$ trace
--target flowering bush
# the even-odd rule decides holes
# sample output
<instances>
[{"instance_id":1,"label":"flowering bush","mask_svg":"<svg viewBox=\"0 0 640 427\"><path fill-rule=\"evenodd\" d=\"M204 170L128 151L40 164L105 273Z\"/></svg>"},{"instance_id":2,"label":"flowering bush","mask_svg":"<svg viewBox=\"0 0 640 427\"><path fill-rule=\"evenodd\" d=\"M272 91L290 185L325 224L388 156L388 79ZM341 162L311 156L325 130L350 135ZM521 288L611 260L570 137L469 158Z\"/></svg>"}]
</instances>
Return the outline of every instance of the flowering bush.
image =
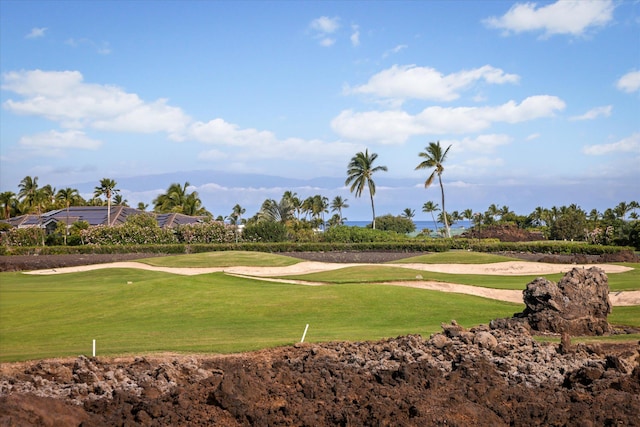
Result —
<instances>
[{"instance_id":1,"label":"flowering bush","mask_svg":"<svg viewBox=\"0 0 640 427\"><path fill-rule=\"evenodd\" d=\"M44 230L37 227L30 227L26 228L12 228L7 231L0 234L0 243L4 246L37 246L42 244L44 236L43 237Z\"/></svg>"},{"instance_id":2,"label":"flowering bush","mask_svg":"<svg viewBox=\"0 0 640 427\"><path fill-rule=\"evenodd\" d=\"M613 242L614 235L614 231L615 231L613 226L608 226L603 229L598 227L591 231L586 231L586 239L588 243L593 244L608 245Z\"/></svg>"},{"instance_id":3,"label":"flowering bush","mask_svg":"<svg viewBox=\"0 0 640 427\"><path fill-rule=\"evenodd\" d=\"M187 244L208 243L231 243L236 241L236 233L235 226L226 224L220 221L212 221L203 223L183 225L176 227L175 231L178 242Z\"/></svg>"}]
</instances>

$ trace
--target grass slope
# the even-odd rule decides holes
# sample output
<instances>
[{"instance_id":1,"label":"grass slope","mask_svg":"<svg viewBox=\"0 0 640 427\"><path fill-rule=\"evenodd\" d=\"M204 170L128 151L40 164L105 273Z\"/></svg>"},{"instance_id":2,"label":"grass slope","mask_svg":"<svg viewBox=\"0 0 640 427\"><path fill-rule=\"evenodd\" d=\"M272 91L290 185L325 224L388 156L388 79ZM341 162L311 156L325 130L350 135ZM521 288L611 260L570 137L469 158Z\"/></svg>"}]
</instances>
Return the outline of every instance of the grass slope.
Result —
<instances>
[{"instance_id":1,"label":"grass slope","mask_svg":"<svg viewBox=\"0 0 640 427\"><path fill-rule=\"evenodd\" d=\"M426 279L521 290L531 278L525 276L503 277L441 274L379 265L341 269L337 271L300 276L306 280L327 281L333 285L314 287L274 283L228 276L221 273L187 277L164 273L131 269L112 269L51 276L38 276L19 273L0 273L0 361L7 361L90 354L92 340L97 339L98 356L159 352L239 352L299 342L306 323L310 324L306 341L367 340L413 333L428 335L441 330L440 324L455 319L464 326L469 327L521 311L524 306L469 296L374 284L386 280L414 280L417 274ZM150 259L149 264L175 267L250 266L279 266L295 264L299 259L261 253L221 252ZM636 270L609 276L612 290L638 289L640 281L640 264L627 264ZM609 319L612 323L640 327L640 306L634 307L615 307ZM443 258L444 254L426 255L436 262L490 262L484 255L461 252ZM549 279L557 281L562 275L549 275Z\"/></svg>"},{"instance_id":2,"label":"grass slope","mask_svg":"<svg viewBox=\"0 0 640 427\"><path fill-rule=\"evenodd\" d=\"M261 267L262 266L277 267L293 265L302 261L302 260L291 257L268 253L245 251L224 251L220 252L209 252L194 254L149 258L137 261L153 266L170 267L186 267L190 268L207 267L253 266Z\"/></svg>"},{"instance_id":3,"label":"grass slope","mask_svg":"<svg viewBox=\"0 0 640 427\"><path fill-rule=\"evenodd\" d=\"M98 355L108 355L163 351L188 352L238 352L299 342L306 323L311 324L305 341L352 340L366 340L412 333L427 335L440 330L440 324L455 319L462 325L471 326L520 311L522 306L474 297L405 288L355 284L335 286L313 287L263 282L232 277L219 273L198 276L180 277L162 273L124 269L113 269L56 276L30 276L17 273L2 273L0 288L0 360L5 361L90 354L92 339L97 339Z\"/></svg>"}]
</instances>

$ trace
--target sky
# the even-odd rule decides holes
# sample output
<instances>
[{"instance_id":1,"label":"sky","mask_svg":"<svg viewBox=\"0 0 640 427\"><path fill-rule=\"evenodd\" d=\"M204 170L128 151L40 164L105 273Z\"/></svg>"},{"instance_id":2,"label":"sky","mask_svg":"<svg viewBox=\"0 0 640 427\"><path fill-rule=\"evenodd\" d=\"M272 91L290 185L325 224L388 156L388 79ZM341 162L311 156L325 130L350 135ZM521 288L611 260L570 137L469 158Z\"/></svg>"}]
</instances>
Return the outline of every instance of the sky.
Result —
<instances>
[{"instance_id":1,"label":"sky","mask_svg":"<svg viewBox=\"0 0 640 427\"><path fill-rule=\"evenodd\" d=\"M189 183L213 216L230 214L237 203L252 217L266 198L278 199L288 190L303 198L317 194L346 197L349 208L342 214L350 220L370 220L371 208L367 191L358 199L345 185L347 166L354 154L368 150L379 155L374 166L387 166L388 171L374 174L376 214L400 214L406 207L416 211L416 220L431 219L421 208L429 200L441 205L439 185L423 186L431 170L415 170L428 143L438 141L448 152L442 176L448 210L483 212L493 203L526 216L536 208L576 204L588 212L640 199L640 0L559 1L555 2L465 1L58 1L0 0L0 191L17 191L24 176L37 176L39 185L76 188L88 199L102 178L112 178L129 205L149 204L172 183Z\"/></svg>"}]
</instances>

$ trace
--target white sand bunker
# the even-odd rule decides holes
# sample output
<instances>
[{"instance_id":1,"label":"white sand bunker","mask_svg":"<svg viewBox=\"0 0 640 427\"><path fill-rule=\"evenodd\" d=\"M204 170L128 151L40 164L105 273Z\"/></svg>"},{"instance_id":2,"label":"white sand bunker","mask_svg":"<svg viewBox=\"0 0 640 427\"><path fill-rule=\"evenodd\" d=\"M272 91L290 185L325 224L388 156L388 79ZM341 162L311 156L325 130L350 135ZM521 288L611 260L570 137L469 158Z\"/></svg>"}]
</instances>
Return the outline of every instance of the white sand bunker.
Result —
<instances>
[{"instance_id":1,"label":"white sand bunker","mask_svg":"<svg viewBox=\"0 0 640 427\"><path fill-rule=\"evenodd\" d=\"M329 263L304 261L290 266L278 267L250 267L246 266L195 268L159 267L137 262L120 262L30 271L23 274L47 275L80 272L111 268L129 268L163 272L180 275L196 275L220 272L256 279L304 285L326 285L326 283L312 282L284 279L276 279L275 276L299 275L357 266L381 266L381 264L359 264ZM599 267L607 273L622 273L633 269L625 266L606 264L588 264L584 265L566 264L535 263L523 261L510 261L501 263L477 264L382 264L388 267L413 269L418 270L452 274L495 275L523 276L564 273L576 267ZM519 303L523 302L521 290L504 290L425 280L386 282L380 284L402 286L473 295L504 301ZM623 292L611 292L609 296L613 306L623 306L640 305L640 291L625 291Z\"/></svg>"}]
</instances>

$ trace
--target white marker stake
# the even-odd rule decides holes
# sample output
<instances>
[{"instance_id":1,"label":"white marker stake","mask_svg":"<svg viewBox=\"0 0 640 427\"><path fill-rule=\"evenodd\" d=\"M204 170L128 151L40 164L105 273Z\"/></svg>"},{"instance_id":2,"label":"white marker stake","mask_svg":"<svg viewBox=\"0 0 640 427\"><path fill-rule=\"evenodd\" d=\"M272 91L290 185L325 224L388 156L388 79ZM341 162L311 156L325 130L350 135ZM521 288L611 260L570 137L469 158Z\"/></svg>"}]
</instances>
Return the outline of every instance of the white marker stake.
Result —
<instances>
[{"instance_id":1,"label":"white marker stake","mask_svg":"<svg viewBox=\"0 0 640 427\"><path fill-rule=\"evenodd\" d=\"M97 340L93 339L93 350L92 352L94 359L96 355L96 341Z\"/></svg>"},{"instance_id":2,"label":"white marker stake","mask_svg":"<svg viewBox=\"0 0 640 427\"><path fill-rule=\"evenodd\" d=\"M308 329L309 328L309 324L306 324L306 326L300 342L303 343Z\"/></svg>"}]
</instances>

